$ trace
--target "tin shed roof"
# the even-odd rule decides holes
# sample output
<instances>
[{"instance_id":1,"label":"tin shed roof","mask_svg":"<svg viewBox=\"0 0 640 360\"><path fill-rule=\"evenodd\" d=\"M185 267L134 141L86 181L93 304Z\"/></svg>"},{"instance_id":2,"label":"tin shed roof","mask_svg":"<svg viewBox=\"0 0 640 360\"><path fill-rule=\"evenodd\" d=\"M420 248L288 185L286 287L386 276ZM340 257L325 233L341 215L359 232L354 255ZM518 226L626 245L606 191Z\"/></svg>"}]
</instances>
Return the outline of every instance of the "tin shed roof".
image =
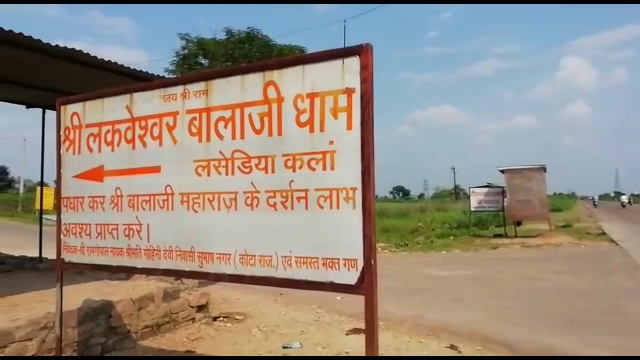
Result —
<instances>
[{"instance_id":1,"label":"tin shed roof","mask_svg":"<svg viewBox=\"0 0 640 360\"><path fill-rule=\"evenodd\" d=\"M106 60L77 49L51 44L27 35L0 27L0 87L0 101L35 108L55 110L58 98L138 83L152 81L165 78L164 76L132 68L112 61Z\"/></svg>"}]
</instances>

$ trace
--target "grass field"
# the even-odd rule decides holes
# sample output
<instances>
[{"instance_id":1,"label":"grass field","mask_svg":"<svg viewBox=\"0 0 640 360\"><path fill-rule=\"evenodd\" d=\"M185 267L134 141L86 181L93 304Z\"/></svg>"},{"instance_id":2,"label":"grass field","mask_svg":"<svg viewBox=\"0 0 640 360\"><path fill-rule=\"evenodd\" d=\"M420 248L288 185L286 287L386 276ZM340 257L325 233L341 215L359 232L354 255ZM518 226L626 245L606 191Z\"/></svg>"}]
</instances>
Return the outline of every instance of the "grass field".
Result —
<instances>
[{"instance_id":1,"label":"grass field","mask_svg":"<svg viewBox=\"0 0 640 360\"><path fill-rule=\"evenodd\" d=\"M35 209L35 193L27 193L23 195L22 200L21 200L19 195L15 194L0 194L0 218L7 220L35 224L39 222ZM45 214L53 214L53 211L45 211ZM20 203L22 208L20 212Z\"/></svg>"},{"instance_id":2,"label":"grass field","mask_svg":"<svg viewBox=\"0 0 640 360\"><path fill-rule=\"evenodd\" d=\"M501 214L489 213L474 213L470 218L467 201L456 202L450 201L434 201L377 202L377 242L388 248L398 251L445 251L453 249L468 250L495 247L495 239L504 237L503 219ZM550 207L554 232L584 240L608 240L590 213L577 203L577 198L561 195L559 196L550 196ZM17 211L19 207L19 197L14 194L0 194L0 217L6 220L37 224L38 218L34 210L35 194L24 194L21 212ZM529 237L548 234L548 224L533 223L524 225L517 229L519 237ZM507 226L508 237L515 235L513 226Z\"/></svg>"},{"instance_id":3,"label":"grass field","mask_svg":"<svg viewBox=\"0 0 640 360\"><path fill-rule=\"evenodd\" d=\"M495 239L504 237L503 219L501 214L489 213L475 213L469 218L468 204L464 201L456 203L449 201L438 202L434 201L424 201L422 202L378 202L377 207L377 243L395 250L420 251L445 251L454 249L467 250L496 247ZM573 197L560 195L562 196L550 196L550 208L554 233L569 236L580 240L605 241L610 240L600 228L593 216ZM548 224L532 223L517 228L518 236L526 238L548 235ZM514 237L514 228L507 225L507 237Z\"/></svg>"}]
</instances>

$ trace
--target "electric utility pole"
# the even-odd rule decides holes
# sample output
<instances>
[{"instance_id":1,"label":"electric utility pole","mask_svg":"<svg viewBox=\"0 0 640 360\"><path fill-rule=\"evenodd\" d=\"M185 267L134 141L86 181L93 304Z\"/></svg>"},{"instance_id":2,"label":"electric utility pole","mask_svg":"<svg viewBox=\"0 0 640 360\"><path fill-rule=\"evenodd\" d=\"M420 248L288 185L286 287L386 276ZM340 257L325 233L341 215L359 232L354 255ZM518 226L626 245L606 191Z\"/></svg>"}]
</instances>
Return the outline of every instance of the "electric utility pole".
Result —
<instances>
[{"instance_id":1,"label":"electric utility pole","mask_svg":"<svg viewBox=\"0 0 640 360\"><path fill-rule=\"evenodd\" d=\"M456 176L457 174L457 170L455 166L453 166L450 168L453 175L453 187L454 197L456 201L459 200L458 187Z\"/></svg>"},{"instance_id":2,"label":"electric utility pole","mask_svg":"<svg viewBox=\"0 0 640 360\"><path fill-rule=\"evenodd\" d=\"M423 193L424 193L426 198L429 198L430 196L429 192L430 188L429 181L426 179L424 179L423 182Z\"/></svg>"}]
</instances>

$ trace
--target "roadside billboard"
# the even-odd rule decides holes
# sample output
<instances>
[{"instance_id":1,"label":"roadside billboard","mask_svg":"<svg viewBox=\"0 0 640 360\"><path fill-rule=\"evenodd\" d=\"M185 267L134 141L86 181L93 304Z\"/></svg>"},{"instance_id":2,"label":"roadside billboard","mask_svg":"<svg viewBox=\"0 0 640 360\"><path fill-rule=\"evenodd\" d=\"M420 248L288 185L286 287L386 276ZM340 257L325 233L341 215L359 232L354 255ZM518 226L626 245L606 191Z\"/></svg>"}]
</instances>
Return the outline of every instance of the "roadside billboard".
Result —
<instances>
[{"instance_id":1,"label":"roadside billboard","mask_svg":"<svg viewBox=\"0 0 640 360\"><path fill-rule=\"evenodd\" d=\"M58 103L58 262L61 269L86 266L99 270L172 276L217 281L339 292L365 295L368 353L377 352L377 325L373 137L373 86L372 49L369 44L264 62L61 99Z\"/></svg>"}]
</instances>

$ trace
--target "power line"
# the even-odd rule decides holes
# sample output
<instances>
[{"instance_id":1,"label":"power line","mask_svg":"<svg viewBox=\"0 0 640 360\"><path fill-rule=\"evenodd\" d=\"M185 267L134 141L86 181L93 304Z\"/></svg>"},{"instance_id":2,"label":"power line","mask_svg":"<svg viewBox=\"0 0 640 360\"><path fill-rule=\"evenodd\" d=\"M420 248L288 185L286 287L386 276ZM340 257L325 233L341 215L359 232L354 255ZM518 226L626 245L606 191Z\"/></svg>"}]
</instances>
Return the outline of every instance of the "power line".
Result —
<instances>
[{"instance_id":1,"label":"power line","mask_svg":"<svg viewBox=\"0 0 640 360\"><path fill-rule=\"evenodd\" d=\"M314 30L325 28L339 24L343 24L349 20L355 19L371 12L379 9L390 4L383 4L368 9L364 11L357 14L321 25L305 28L296 31L290 32L274 37L276 39L296 35L300 34Z\"/></svg>"},{"instance_id":2,"label":"power line","mask_svg":"<svg viewBox=\"0 0 640 360\"><path fill-rule=\"evenodd\" d=\"M382 4L377 6L376 6L362 12L358 14L352 16L345 19L343 20L351 20L359 17L374 11L386 6L390 4Z\"/></svg>"},{"instance_id":3,"label":"power line","mask_svg":"<svg viewBox=\"0 0 640 360\"><path fill-rule=\"evenodd\" d=\"M346 23L348 20L352 20L365 15L379 9L380 9L390 4L384 4L375 6L359 13L345 18L320 25L316 26L303 28L298 30L286 33L274 37L271 39L279 39L290 36L297 35L311 31L330 27L339 24L343 24L346 28ZM125 64L126 66L130 66L138 64L144 64L159 61L171 59L175 56L171 55L166 57L153 59L150 60Z\"/></svg>"}]
</instances>

